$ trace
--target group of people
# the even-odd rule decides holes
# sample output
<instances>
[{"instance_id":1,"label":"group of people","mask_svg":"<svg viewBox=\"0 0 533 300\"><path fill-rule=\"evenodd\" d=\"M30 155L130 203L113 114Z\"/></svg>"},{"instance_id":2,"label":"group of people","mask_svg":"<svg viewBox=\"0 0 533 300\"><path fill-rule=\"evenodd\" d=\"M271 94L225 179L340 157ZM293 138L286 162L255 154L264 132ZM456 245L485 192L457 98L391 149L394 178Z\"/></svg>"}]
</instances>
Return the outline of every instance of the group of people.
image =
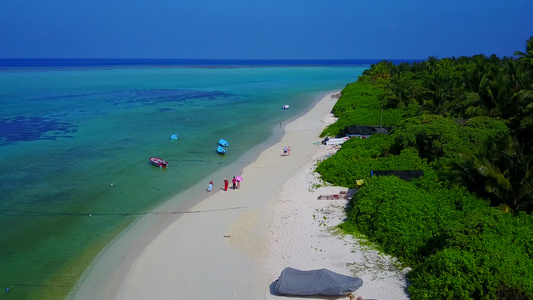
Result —
<instances>
[{"instance_id":1,"label":"group of people","mask_svg":"<svg viewBox=\"0 0 533 300\"><path fill-rule=\"evenodd\" d=\"M235 175L232 180L232 188L233 190L238 189L240 189L240 180L236 179ZM224 177L224 190L227 191L229 186L229 182L226 177L225 179ZM208 185L207 192L211 192L213 187L213 181L210 181Z\"/></svg>"},{"instance_id":2,"label":"group of people","mask_svg":"<svg viewBox=\"0 0 533 300\"><path fill-rule=\"evenodd\" d=\"M285 156L290 155L291 150L290 146L285 146L283 151L284 155Z\"/></svg>"}]
</instances>

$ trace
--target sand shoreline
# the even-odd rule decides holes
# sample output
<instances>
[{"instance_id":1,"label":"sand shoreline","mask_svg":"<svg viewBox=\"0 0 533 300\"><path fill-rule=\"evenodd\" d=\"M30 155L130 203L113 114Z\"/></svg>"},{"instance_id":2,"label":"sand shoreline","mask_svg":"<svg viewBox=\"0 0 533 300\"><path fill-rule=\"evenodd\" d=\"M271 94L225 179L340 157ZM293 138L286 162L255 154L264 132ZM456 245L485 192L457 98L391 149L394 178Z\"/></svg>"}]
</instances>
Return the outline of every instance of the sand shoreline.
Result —
<instances>
[{"instance_id":1,"label":"sand shoreline","mask_svg":"<svg viewBox=\"0 0 533 300\"><path fill-rule=\"evenodd\" d=\"M244 168L257 159L260 153L280 141L284 133L285 125L304 115L326 95L332 92L323 92L316 95L313 102L308 110L290 118L280 127L276 126L272 127L272 134L270 138L261 144L251 149L237 161L212 174L205 182L200 182L181 193L175 196L156 208L153 212L163 212L159 214L148 214L137 220L118 236L94 259L92 264L87 268L75 287L66 299L108 299L110 293L122 279L126 271L144 248L163 230L185 214L193 210L194 206L200 203L210 196L214 195L221 187L222 179L228 174L240 174ZM212 193L204 193L208 180L215 178L215 185ZM175 214L168 214L168 212L179 212Z\"/></svg>"},{"instance_id":2,"label":"sand shoreline","mask_svg":"<svg viewBox=\"0 0 533 300\"><path fill-rule=\"evenodd\" d=\"M359 292L366 298L395 299L408 299L403 290L406 284L404 274L388 267L378 268L381 273L386 271L386 280L376 280L376 274L371 267L353 267L363 255L370 255L368 251L356 250L357 242L352 239L346 239L321 230L339 223L342 217L344 201L316 201L316 193L338 193L339 187L322 187L315 190L313 183L320 183L313 172L316 161L334 153L332 146L314 145L324 127L334 121L330 112L337 99L328 94L306 113L286 125L284 137L273 146L260 153L257 159L243 169L241 174L220 174L226 170L215 173L215 190L220 188L223 177L230 179L235 175L241 175L244 179L239 190L218 191L191 207L177 218L172 214L142 219L144 231L127 236L144 236L138 240L129 242L133 245L127 253L106 254L94 267L105 271L106 262L121 260L122 264L113 274L110 280L88 276L74 295L73 299L265 299L280 298L270 293L270 286L285 266L305 269L326 268L348 275L358 274L366 281ZM292 149L290 156L282 156L283 147L289 145ZM177 211L171 201L168 205L168 211ZM205 192L205 187L199 184L200 191ZM381 263L390 265L390 261L386 259ZM317 224L317 218L325 220ZM350 256L355 250L357 257Z\"/></svg>"}]
</instances>

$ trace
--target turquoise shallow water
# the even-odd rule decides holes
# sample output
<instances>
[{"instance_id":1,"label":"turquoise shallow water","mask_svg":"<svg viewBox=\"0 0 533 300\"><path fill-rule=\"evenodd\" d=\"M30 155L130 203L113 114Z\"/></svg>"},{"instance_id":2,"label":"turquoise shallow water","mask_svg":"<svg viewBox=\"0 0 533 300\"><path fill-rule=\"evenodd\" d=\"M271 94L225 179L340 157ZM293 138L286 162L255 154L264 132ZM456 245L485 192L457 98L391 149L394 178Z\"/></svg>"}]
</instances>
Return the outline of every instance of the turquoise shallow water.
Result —
<instances>
[{"instance_id":1,"label":"turquoise shallow water","mask_svg":"<svg viewBox=\"0 0 533 300\"><path fill-rule=\"evenodd\" d=\"M235 162L248 150L269 138L273 128L308 109L318 94L328 91L340 90L348 83L355 81L365 67L327 67L221 67L213 68L191 67L120 67L70 68L63 67L4 69L0 71L0 178L0 257L2 264L0 275L0 290L11 289L0 296L9 299L32 299L52 289L64 294L68 292L91 260L105 244L138 217L220 169ZM222 138L229 141L228 153L225 157L216 154L217 141ZM147 162L152 155L169 161L169 168L160 169ZM179 134L179 140L170 140L171 134ZM281 110L283 104L290 104L290 110Z\"/></svg>"}]
</instances>

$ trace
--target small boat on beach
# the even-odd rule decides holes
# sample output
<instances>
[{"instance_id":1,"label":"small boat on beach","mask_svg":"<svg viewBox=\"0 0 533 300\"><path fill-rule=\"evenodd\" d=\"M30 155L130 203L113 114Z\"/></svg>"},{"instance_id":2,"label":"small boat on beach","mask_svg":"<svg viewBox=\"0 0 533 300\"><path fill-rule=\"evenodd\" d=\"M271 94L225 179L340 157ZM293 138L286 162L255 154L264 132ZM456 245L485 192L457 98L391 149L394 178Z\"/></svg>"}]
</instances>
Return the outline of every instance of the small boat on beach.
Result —
<instances>
[{"instance_id":1,"label":"small boat on beach","mask_svg":"<svg viewBox=\"0 0 533 300\"><path fill-rule=\"evenodd\" d=\"M333 296L339 297L342 296L349 296L363 285L363 278L348 276L326 269L302 270L286 267L281 273L279 277L274 283L273 288L276 293L283 296L300 296L307 297L312 296L326 298Z\"/></svg>"},{"instance_id":2,"label":"small boat on beach","mask_svg":"<svg viewBox=\"0 0 533 300\"><path fill-rule=\"evenodd\" d=\"M178 134L175 134L171 135L170 139L172 140L176 140L180 137L179 136Z\"/></svg>"},{"instance_id":3,"label":"small boat on beach","mask_svg":"<svg viewBox=\"0 0 533 300\"><path fill-rule=\"evenodd\" d=\"M160 158L155 157L151 157L150 159L150 163L161 168L163 167L167 167L168 166L168 162Z\"/></svg>"},{"instance_id":4,"label":"small boat on beach","mask_svg":"<svg viewBox=\"0 0 533 300\"><path fill-rule=\"evenodd\" d=\"M222 154L225 155L226 153L226 149L224 147L220 146L217 147L217 152L218 154Z\"/></svg>"},{"instance_id":5,"label":"small boat on beach","mask_svg":"<svg viewBox=\"0 0 533 300\"><path fill-rule=\"evenodd\" d=\"M282 109L289 109L289 105L284 105L283 104Z\"/></svg>"},{"instance_id":6,"label":"small boat on beach","mask_svg":"<svg viewBox=\"0 0 533 300\"><path fill-rule=\"evenodd\" d=\"M322 144L327 145L340 145L347 141L350 138L348 137L343 137L341 138L332 138L334 139L325 138L322 142Z\"/></svg>"},{"instance_id":7,"label":"small boat on beach","mask_svg":"<svg viewBox=\"0 0 533 300\"><path fill-rule=\"evenodd\" d=\"M226 140L222 139L220 139L218 143L220 146L224 147L228 147L229 145L229 144Z\"/></svg>"}]
</instances>

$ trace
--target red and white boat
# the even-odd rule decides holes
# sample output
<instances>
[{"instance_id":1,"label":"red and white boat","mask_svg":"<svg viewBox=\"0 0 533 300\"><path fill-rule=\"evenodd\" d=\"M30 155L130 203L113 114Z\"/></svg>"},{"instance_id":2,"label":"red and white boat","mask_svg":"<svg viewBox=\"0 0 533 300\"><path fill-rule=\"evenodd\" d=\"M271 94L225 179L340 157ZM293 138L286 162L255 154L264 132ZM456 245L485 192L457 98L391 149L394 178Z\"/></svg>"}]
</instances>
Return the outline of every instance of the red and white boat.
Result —
<instances>
[{"instance_id":1,"label":"red and white boat","mask_svg":"<svg viewBox=\"0 0 533 300\"><path fill-rule=\"evenodd\" d=\"M166 167L168 166L168 162L160 158L155 157L151 157L150 159L150 163L156 166L161 167Z\"/></svg>"}]
</instances>

